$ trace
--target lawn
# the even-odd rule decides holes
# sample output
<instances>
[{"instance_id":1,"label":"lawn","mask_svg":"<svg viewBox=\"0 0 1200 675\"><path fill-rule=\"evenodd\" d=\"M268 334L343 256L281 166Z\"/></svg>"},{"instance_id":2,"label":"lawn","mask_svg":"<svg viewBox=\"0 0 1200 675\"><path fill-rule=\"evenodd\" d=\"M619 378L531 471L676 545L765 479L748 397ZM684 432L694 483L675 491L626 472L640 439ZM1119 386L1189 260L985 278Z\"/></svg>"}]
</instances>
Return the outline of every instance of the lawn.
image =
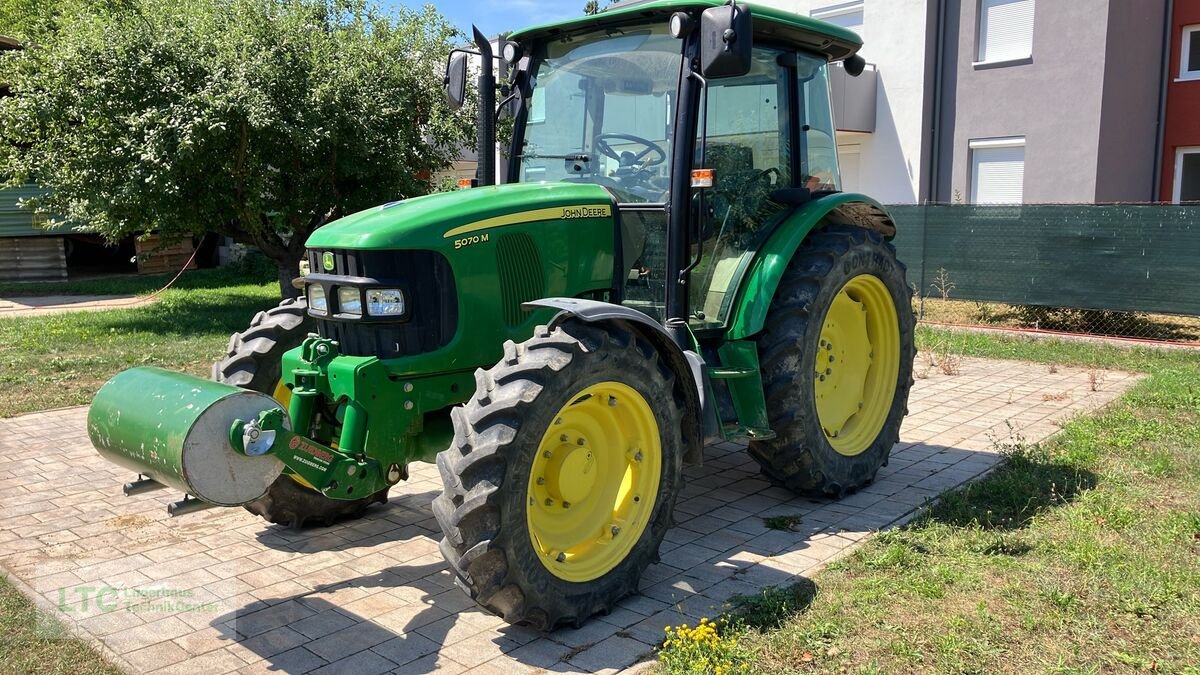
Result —
<instances>
[{"instance_id":1,"label":"lawn","mask_svg":"<svg viewBox=\"0 0 1200 675\"><path fill-rule=\"evenodd\" d=\"M57 622L35 608L29 600L0 576L0 647L4 655L0 660L0 675L34 673L57 674L120 674L119 670L108 664L88 645L68 635Z\"/></svg>"},{"instance_id":2,"label":"lawn","mask_svg":"<svg viewBox=\"0 0 1200 675\"><path fill-rule=\"evenodd\" d=\"M6 394L0 398L0 417L88 403L97 389L111 376L126 368L143 365L155 365L207 376L213 361L222 356L232 333L245 328L255 313L278 303L278 284L251 276L248 281L241 273L221 271L191 271L150 305L135 308L26 317L0 318L0 386ZM147 293L158 289L166 279L128 279L70 284L69 293ZM38 287L37 292L47 292L48 288Z\"/></svg>"},{"instance_id":3,"label":"lawn","mask_svg":"<svg viewBox=\"0 0 1200 675\"><path fill-rule=\"evenodd\" d=\"M704 655L744 672L963 672L1200 672L1200 356L1193 352L1120 349L1094 345L1011 339L992 335L950 334L921 329L918 340L925 346L970 355L1144 371L1151 374L1112 407L1068 423L1060 435L1038 447L1019 443L1001 449L1006 459L989 477L947 494L924 515L903 528L884 533L806 583L741 600L729 618L742 628L724 628L725 639L709 640ZM663 654L662 670L686 673L698 659L679 659L679 640Z\"/></svg>"}]
</instances>

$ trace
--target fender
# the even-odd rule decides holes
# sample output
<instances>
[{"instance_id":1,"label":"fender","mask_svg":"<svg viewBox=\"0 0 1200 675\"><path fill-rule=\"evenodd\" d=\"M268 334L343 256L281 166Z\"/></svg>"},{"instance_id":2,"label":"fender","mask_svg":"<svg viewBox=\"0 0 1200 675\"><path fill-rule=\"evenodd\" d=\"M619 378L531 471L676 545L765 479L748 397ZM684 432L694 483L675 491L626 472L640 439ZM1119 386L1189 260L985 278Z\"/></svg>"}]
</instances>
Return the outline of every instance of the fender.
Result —
<instances>
[{"instance_id":1,"label":"fender","mask_svg":"<svg viewBox=\"0 0 1200 675\"><path fill-rule=\"evenodd\" d=\"M894 221L880 203L865 195L853 193L836 193L812 200L797 209L785 219L759 249L741 281L726 337L730 340L748 339L763 329L769 310L770 301L774 296L786 268L804 239L815 229L826 224L850 224L880 232L889 241L897 234Z\"/></svg>"},{"instance_id":2,"label":"fender","mask_svg":"<svg viewBox=\"0 0 1200 675\"><path fill-rule=\"evenodd\" d=\"M560 311L547 325L552 329L568 319L574 318L590 323L623 321L656 347L674 373L685 401L685 407L682 431L687 449L684 461L689 464L701 464L705 438L717 435L716 415L706 395L706 382L703 358L694 351L681 349L662 325L645 314L628 307L599 301L574 298L546 298L522 304L523 309L552 308Z\"/></svg>"}]
</instances>

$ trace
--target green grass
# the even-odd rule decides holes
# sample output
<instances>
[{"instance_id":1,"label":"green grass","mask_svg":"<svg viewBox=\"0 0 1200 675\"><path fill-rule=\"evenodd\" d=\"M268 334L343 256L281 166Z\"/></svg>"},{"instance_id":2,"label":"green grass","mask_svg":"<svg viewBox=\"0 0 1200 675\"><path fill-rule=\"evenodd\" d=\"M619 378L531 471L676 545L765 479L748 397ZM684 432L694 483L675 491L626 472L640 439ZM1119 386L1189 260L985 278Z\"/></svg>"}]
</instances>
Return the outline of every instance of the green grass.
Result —
<instances>
[{"instance_id":1,"label":"green grass","mask_svg":"<svg viewBox=\"0 0 1200 675\"><path fill-rule=\"evenodd\" d=\"M99 386L119 371L133 366L154 365L207 376L212 362L223 354L231 334L245 328L255 313L278 303L279 291L275 281L247 280L235 271L194 271L184 275L176 286L162 294L154 304L136 308L27 317L0 318L0 386L6 393L0 400L0 417L88 403Z\"/></svg>"},{"instance_id":2,"label":"green grass","mask_svg":"<svg viewBox=\"0 0 1200 675\"><path fill-rule=\"evenodd\" d=\"M0 662L0 674L52 673L57 674L118 674L122 672L104 661L102 657L87 644L71 636L52 618L36 609L28 599L0 576L0 649L4 650Z\"/></svg>"},{"instance_id":3,"label":"green grass","mask_svg":"<svg viewBox=\"0 0 1200 675\"><path fill-rule=\"evenodd\" d=\"M740 643L749 649L748 669L763 672L1022 672L1159 672L1200 673L1200 396L1200 354L921 330L920 345L965 355L1021 359L1094 368L1119 368L1149 372L1150 376L1104 411L1069 422L1059 436L1036 447L1017 442L1001 449L1006 459L989 477L947 494L924 515L903 528L878 535L849 557L817 575L814 588L772 589L742 601L733 615L746 617Z\"/></svg>"}]
</instances>

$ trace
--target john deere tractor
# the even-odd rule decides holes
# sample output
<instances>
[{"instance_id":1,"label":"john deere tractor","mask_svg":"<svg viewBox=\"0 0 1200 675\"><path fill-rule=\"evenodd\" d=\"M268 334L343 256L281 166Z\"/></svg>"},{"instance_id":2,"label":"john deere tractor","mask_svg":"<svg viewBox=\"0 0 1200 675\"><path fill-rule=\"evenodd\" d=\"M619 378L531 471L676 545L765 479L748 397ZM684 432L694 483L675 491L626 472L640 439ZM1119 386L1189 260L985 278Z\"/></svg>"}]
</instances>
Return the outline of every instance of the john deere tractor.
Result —
<instances>
[{"instance_id":1,"label":"john deere tractor","mask_svg":"<svg viewBox=\"0 0 1200 675\"><path fill-rule=\"evenodd\" d=\"M476 29L475 48L451 54L446 73L450 100L462 104L469 72L478 72L479 148L495 147L498 91L515 116L507 171L499 182L493 153L484 151L473 187L386 204L331 223L310 237L304 297L258 315L246 331L234 336L211 382L154 368L120 373L98 393L89 414L89 432L100 453L142 475L126 492L173 487L188 494L173 510L242 505L271 522L298 527L358 515L408 477L412 461L436 462L444 487L431 506L443 532L442 551L462 586L477 602L508 620L547 629L584 620L633 592L670 526L685 464L701 462L705 442L743 439L767 478L798 493L838 498L871 482L897 439L911 383L913 320L905 271L890 243L895 226L883 207L866 196L841 192L828 81L831 64L861 73L860 39L848 30L776 9L708 0L655 0L515 32L502 47L504 82L496 83L493 47Z\"/></svg>"}]
</instances>

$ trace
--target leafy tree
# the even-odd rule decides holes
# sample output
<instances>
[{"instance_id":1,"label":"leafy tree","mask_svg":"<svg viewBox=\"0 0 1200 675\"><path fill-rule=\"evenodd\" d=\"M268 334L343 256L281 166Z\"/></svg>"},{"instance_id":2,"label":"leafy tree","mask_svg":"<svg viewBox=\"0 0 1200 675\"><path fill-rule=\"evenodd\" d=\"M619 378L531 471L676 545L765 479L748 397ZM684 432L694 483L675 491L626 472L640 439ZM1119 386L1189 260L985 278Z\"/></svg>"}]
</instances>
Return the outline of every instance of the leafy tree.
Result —
<instances>
[{"instance_id":1,"label":"leafy tree","mask_svg":"<svg viewBox=\"0 0 1200 675\"><path fill-rule=\"evenodd\" d=\"M594 15L599 13L602 9L598 0L588 0L584 7L584 15ZM618 3L621 0L610 0L605 8L606 8Z\"/></svg>"},{"instance_id":2,"label":"leafy tree","mask_svg":"<svg viewBox=\"0 0 1200 675\"><path fill-rule=\"evenodd\" d=\"M76 3L54 16L54 30L41 31L26 51L0 59L0 81L11 83L14 96L0 100L0 175L9 175L13 184L35 180L52 190L31 207L81 223L112 240L155 229L168 241L192 233L217 232L258 248L277 262L282 293L295 294L290 285L309 234L329 221L372 205L428 193L432 174L448 166L460 147L470 147L470 110L450 113L441 90L441 64L459 33L431 7L419 12L402 8L387 16L364 0L113 0ZM23 2L37 6L43 0L0 0L6 8Z\"/></svg>"}]
</instances>

